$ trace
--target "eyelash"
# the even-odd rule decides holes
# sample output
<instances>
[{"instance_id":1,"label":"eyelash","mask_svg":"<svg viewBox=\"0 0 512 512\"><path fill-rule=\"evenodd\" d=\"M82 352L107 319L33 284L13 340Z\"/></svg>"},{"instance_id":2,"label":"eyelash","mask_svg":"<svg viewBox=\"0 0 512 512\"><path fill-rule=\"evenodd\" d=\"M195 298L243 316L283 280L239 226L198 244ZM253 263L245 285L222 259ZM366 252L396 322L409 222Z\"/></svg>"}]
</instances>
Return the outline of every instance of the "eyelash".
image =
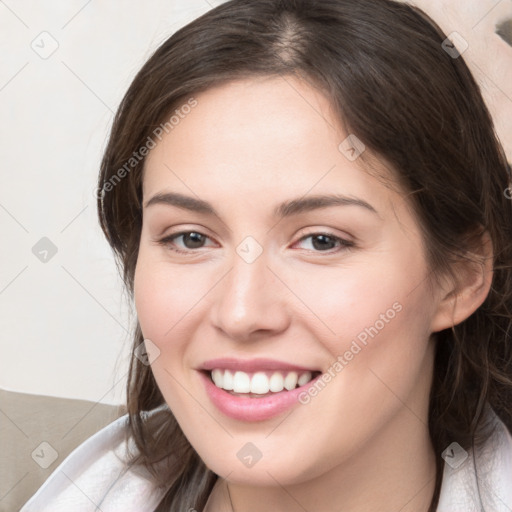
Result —
<instances>
[{"instance_id":1,"label":"eyelash","mask_svg":"<svg viewBox=\"0 0 512 512\"><path fill-rule=\"evenodd\" d=\"M297 242L300 242L308 238L319 236L325 236L333 240L334 242L339 243L339 250L332 252L332 250L326 251L319 251L313 250L313 252L320 253L335 254L344 250L350 250L354 248L355 244L352 242L339 237L327 232L314 232L300 238ZM199 231L180 231L182 232L175 233L165 237L157 241L158 244L165 247L174 252L182 254L189 254L197 251L195 249L183 250L177 249L172 246L175 239L187 234L194 233L206 238L210 238Z\"/></svg>"}]
</instances>

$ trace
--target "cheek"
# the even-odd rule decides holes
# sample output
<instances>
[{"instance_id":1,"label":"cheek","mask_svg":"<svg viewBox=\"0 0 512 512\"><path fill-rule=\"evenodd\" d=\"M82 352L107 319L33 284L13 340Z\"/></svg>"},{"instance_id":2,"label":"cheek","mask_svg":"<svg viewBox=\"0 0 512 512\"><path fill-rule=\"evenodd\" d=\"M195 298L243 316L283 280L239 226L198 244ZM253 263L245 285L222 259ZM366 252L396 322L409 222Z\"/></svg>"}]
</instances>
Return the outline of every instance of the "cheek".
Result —
<instances>
[{"instance_id":1,"label":"cheek","mask_svg":"<svg viewBox=\"0 0 512 512\"><path fill-rule=\"evenodd\" d=\"M157 257L151 254L151 250L141 247L136 268L134 282L134 296L138 319L144 336L160 345L165 339L177 339L176 333L187 321L186 315L190 312L203 294L201 284L205 281L194 277L194 271L173 268Z\"/></svg>"},{"instance_id":2,"label":"cheek","mask_svg":"<svg viewBox=\"0 0 512 512\"><path fill-rule=\"evenodd\" d=\"M334 378L331 390L334 395L346 397L342 401L355 401L346 409L360 412L356 416L363 419L381 409L384 415L397 406L396 396L406 398L420 380L425 379L423 390L428 388L428 372L424 371L430 331L430 326L435 304L430 297L425 278L428 273L422 255L413 248L409 252L404 244L402 254L398 251L375 259L370 263L340 270L337 274L331 269L316 272L313 277L305 279L301 286L296 282L296 293L313 311L307 313L310 322L305 327L315 332L317 342L322 344L333 357L329 368Z\"/></svg>"},{"instance_id":3,"label":"cheek","mask_svg":"<svg viewBox=\"0 0 512 512\"><path fill-rule=\"evenodd\" d=\"M182 381L182 375L187 365L187 342L190 338L190 322L193 317L194 307L204 293L197 285L191 286L194 281L188 272L176 271L148 250L141 246L134 278L134 300L138 319L144 339L149 339L158 349L158 356L152 361L151 369L158 386L168 404L178 417L186 417L189 408L194 409L194 404L186 402L188 397L177 383Z\"/></svg>"},{"instance_id":4,"label":"cheek","mask_svg":"<svg viewBox=\"0 0 512 512\"><path fill-rule=\"evenodd\" d=\"M379 258L338 269L326 267L311 268L308 273L295 271L284 279L290 282L298 274L302 275L302 279L294 279L293 292L298 299L296 308L304 311L302 317L308 324L308 328L314 327L318 340L323 340L329 347L331 354L343 353L353 339L359 339L362 343L378 335L382 337L385 331L395 340L403 339L405 331L414 339L414 333L426 333L430 319L431 302L425 290L424 278L427 272L422 258L416 253L406 254L402 257L389 253ZM402 332L401 336L397 338L397 332Z\"/></svg>"},{"instance_id":5,"label":"cheek","mask_svg":"<svg viewBox=\"0 0 512 512\"><path fill-rule=\"evenodd\" d=\"M429 324L433 309L423 277L425 269L420 260L410 260L408 267L384 262L387 272L369 266L366 271L341 273L339 281L335 286L329 279L316 279L314 283L325 285L309 291L308 299L314 304L322 305L314 311L323 322L317 321L316 339L331 353L332 361L324 375L328 378L325 388L319 387L319 393L301 397L305 405L323 416L325 435L309 441L312 450L323 454L330 464L336 465L338 454L348 451L347 439L352 440L352 449L372 438L404 405L420 418L424 416L430 384L432 357L429 342ZM330 439L329 451L323 443L325 439ZM408 272L404 278L403 268L408 268Z\"/></svg>"}]
</instances>

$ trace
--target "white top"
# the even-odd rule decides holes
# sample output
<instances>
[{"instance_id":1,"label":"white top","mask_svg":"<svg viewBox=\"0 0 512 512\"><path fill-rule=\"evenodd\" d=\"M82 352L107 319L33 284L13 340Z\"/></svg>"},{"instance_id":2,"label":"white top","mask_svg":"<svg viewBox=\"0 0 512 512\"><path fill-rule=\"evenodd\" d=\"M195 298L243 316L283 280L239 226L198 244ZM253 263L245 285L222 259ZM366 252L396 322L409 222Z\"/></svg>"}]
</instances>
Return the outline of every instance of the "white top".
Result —
<instances>
[{"instance_id":1,"label":"white top","mask_svg":"<svg viewBox=\"0 0 512 512\"><path fill-rule=\"evenodd\" d=\"M140 470L127 469L117 455L125 453L126 447L124 442L128 416L125 415L102 429L79 446L62 462L19 512L154 512L165 492L156 488L149 478L145 478ZM479 512L483 510L491 512L512 512L512 437L503 422L491 411L497 426L493 434L480 450L465 452L454 442L443 453L445 464L440 499L437 512ZM129 444L132 451L134 444Z\"/></svg>"}]
</instances>

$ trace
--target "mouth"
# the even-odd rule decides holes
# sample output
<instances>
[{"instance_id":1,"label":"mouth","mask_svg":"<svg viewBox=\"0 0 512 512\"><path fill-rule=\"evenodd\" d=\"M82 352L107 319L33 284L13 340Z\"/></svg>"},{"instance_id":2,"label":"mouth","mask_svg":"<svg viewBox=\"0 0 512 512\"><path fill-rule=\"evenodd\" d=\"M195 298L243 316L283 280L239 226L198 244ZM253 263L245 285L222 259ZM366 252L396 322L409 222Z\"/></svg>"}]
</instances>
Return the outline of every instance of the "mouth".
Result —
<instances>
[{"instance_id":1,"label":"mouth","mask_svg":"<svg viewBox=\"0 0 512 512\"><path fill-rule=\"evenodd\" d=\"M261 398L285 391L290 391L307 384L317 377L322 372L315 370L298 371L294 370L262 370L254 372L248 372L223 368L215 368L211 370L203 370L217 388L224 390L233 396L240 396L252 398Z\"/></svg>"},{"instance_id":2,"label":"mouth","mask_svg":"<svg viewBox=\"0 0 512 512\"><path fill-rule=\"evenodd\" d=\"M229 358L206 361L201 367L197 369L203 383L207 395L215 407L223 414L237 420L247 422L268 420L299 404L301 395L308 392L308 388L315 385L322 374L321 370L270 359L262 359L244 360Z\"/></svg>"}]
</instances>

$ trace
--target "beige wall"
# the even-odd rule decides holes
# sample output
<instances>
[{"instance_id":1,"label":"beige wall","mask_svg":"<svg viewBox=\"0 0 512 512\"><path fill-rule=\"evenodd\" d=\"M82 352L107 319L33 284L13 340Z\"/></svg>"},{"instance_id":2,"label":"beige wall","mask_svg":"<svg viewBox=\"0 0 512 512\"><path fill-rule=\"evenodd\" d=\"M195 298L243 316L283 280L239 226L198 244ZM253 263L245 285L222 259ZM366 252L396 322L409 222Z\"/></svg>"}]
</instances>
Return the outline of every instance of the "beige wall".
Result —
<instances>
[{"instance_id":1,"label":"beige wall","mask_svg":"<svg viewBox=\"0 0 512 512\"><path fill-rule=\"evenodd\" d=\"M102 151L114 111L135 73L150 54L170 33L210 8L204 0L128 2L86 2L79 0L64 2L40 2L35 0L0 3L0 51L2 58L0 69L0 177L0 236L0 388L22 392L91 400L114 404L124 402L125 375L127 370L130 318L111 253L98 226L95 208L95 184Z\"/></svg>"},{"instance_id":2,"label":"beige wall","mask_svg":"<svg viewBox=\"0 0 512 512\"><path fill-rule=\"evenodd\" d=\"M512 162L512 47L503 40L496 32L496 27L505 21L512 19L512 0L411 0L410 3L421 8L437 21L446 34L457 32L467 41L468 47L463 56L479 82L490 109L494 117L498 133L507 153L510 162Z\"/></svg>"}]
</instances>

